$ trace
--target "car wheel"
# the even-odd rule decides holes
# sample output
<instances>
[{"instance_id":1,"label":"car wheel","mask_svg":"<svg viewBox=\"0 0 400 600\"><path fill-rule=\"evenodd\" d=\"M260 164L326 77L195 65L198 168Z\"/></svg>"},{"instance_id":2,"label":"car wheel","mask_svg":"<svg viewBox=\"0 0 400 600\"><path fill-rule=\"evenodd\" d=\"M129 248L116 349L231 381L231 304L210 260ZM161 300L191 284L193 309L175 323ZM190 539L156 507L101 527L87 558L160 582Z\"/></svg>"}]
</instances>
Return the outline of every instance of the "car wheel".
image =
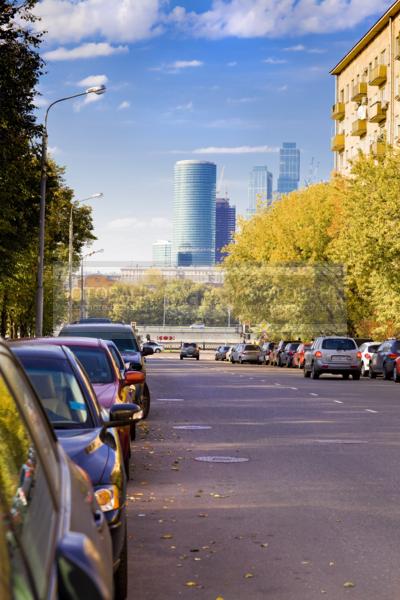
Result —
<instances>
[{"instance_id":1,"label":"car wheel","mask_svg":"<svg viewBox=\"0 0 400 600\"><path fill-rule=\"evenodd\" d=\"M198 357L196 357L197 362L199 359L199 355Z\"/></svg>"},{"instance_id":2,"label":"car wheel","mask_svg":"<svg viewBox=\"0 0 400 600\"><path fill-rule=\"evenodd\" d=\"M136 422L132 423L131 422L130 429L130 437L131 441L134 441L136 438Z\"/></svg>"},{"instance_id":3,"label":"car wheel","mask_svg":"<svg viewBox=\"0 0 400 600\"><path fill-rule=\"evenodd\" d=\"M240 356L239 360L239 364L243 364L242 358Z\"/></svg>"},{"instance_id":4,"label":"car wheel","mask_svg":"<svg viewBox=\"0 0 400 600\"><path fill-rule=\"evenodd\" d=\"M343 375L343 379L346 380L350 379L349 378L349 373L344 373Z\"/></svg>"},{"instance_id":5,"label":"car wheel","mask_svg":"<svg viewBox=\"0 0 400 600\"><path fill-rule=\"evenodd\" d=\"M304 366L303 375L306 378L310 378L311 373L309 372L311 371L307 370Z\"/></svg>"},{"instance_id":6,"label":"car wheel","mask_svg":"<svg viewBox=\"0 0 400 600\"><path fill-rule=\"evenodd\" d=\"M161 351L161 350L157 348L155 351L155 353L160 353Z\"/></svg>"},{"instance_id":7,"label":"car wheel","mask_svg":"<svg viewBox=\"0 0 400 600\"><path fill-rule=\"evenodd\" d=\"M361 375L362 377L366 377L368 376L368 372L365 366L364 362L363 361L361 368Z\"/></svg>"},{"instance_id":8,"label":"car wheel","mask_svg":"<svg viewBox=\"0 0 400 600\"><path fill-rule=\"evenodd\" d=\"M370 379L376 379L377 375L376 374L372 369L371 364L368 371L368 375Z\"/></svg>"},{"instance_id":9,"label":"car wheel","mask_svg":"<svg viewBox=\"0 0 400 600\"><path fill-rule=\"evenodd\" d=\"M387 368L386 363L383 366L383 376L385 380L390 380L392 376L391 375Z\"/></svg>"},{"instance_id":10,"label":"car wheel","mask_svg":"<svg viewBox=\"0 0 400 600\"><path fill-rule=\"evenodd\" d=\"M150 392L146 382L144 384L142 394L141 407L142 405L143 413L143 419L147 418L150 411Z\"/></svg>"},{"instance_id":11,"label":"car wheel","mask_svg":"<svg viewBox=\"0 0 400 600\"><path fill-rule=\"evenodd\" d=\"M393 379L395 383L400 383L400 378L397 372L397 370L395 366L393 373Z\"/></svg>"},{"instance_id":12,"label":"car wheel","mask_svg":"<svg viewBox=\"0 0 400 600\"><path fill-rule=\"evenodd\" d=\"M311 371L311 378L315 380L318 379L319 379L320 374L318 370L316 369L315 364L316 363L313 363Z\"/></svg>"},{"instance_id":13,"label":"car wheel","mask_svg":"<svg viewBox=\"0 0 400 600\"><path fill-rule=\"evenodd\" d=\"M352 374L352 378L355 382L356 381L360 380L361 373L359 372L358 373L354 373Z\"/></svg>"},{"instance_id":14,"label":"car wheel","mask_svg":"<svg viewBox=\"0 0 400 600\"><path fill-rule=\"evenodd\" d=\"M183 356L180 356L180 360L183 360Z\"/></svg>"},{"instance_id":15,"label":"car wheel","mask_svg":"<svg viewBox=\"0 0 400 600\"><path fill-rule=\"evenodd\" d=\"M114 600L126 600L128 593L128 560L127 537L127 533L125 530L125 535L124 539L123 546L119 559L120 559L119 565L114 575Z\"/></svg>"}]
</instances>

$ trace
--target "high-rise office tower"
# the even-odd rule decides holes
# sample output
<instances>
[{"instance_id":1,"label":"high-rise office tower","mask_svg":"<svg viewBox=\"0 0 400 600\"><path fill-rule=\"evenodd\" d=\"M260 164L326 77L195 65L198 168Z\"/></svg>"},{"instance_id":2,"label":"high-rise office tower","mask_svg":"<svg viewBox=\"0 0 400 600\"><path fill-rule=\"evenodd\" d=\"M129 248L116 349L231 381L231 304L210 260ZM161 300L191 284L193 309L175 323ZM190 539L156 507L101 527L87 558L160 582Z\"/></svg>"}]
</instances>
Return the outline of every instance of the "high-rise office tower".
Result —
<instances>
[{"instance_id":1,"label":"high-rise office tower","mask_svg":"<svg viewBox=\"0 0 400 600\"><path fill-rule=\"evenodd\" d=\"M184 160L176 163L175 167L174 190L173 247L172 254L172 263L178 266L212 266L215 262L215 216L216 194L216 165L212 162L193 160Z\"/></svg>"},{"instance_id":2,"label":"high-rise office tower","mask_svg":"<svg viewBox=\"0 0 400 600\"><path fill-rule=\"evenodd\" d=\"M163 240L159 240L154 242L152 246L152 261L154 266L162 267L166 267L171 266L171 259L172 243L169 241Z\"/></svg>"},{"instance_id":3,"label":"high-rise office tower","mask_svg":"<svg viewBox=\"0 0 400 600\"><path fill-rule=\"evenodd\" d=\"M232 241L236 226L236 208L230 205L229 199L225 198L216 198L216 226L215 249L215 263L221 263L227 254L221 250Z\"/></svg>"},{"instance_id":4,"label":"high-rise office tower","mask_svg":"<svg viewBox=\"0 0 400 600\"><path fill-rule=\"evenodd\" d=\"M248 208L247 212L248 216L252 216L256 211L257 206L260 201L269 205L272 201L273 187L273 174L269 171L267 166L255 166L250 173L248 193Z\"/></svg>"},{"instance_id":5,"label":"high-rise office tower","mask_svg":"<svg viewBox=\"0 0 400 600\"><path fill-rule=\"evenodd\" d=\"M296 143L283 143L280 152L280 167L277 190L278 194L285 194L298 189L298 185L300 180L300 150L296 147Z\"/></svg>"}]
</instances>

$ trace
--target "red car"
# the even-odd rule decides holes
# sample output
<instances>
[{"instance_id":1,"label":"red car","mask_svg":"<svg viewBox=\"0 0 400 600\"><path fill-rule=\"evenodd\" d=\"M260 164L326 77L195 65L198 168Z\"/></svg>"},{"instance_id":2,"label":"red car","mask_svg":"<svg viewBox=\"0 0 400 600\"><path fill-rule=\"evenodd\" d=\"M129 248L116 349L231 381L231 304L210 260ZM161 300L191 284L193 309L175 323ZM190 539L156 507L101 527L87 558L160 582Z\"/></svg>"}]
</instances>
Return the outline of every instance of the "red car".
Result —
<instances>
[{"instance_id":1,"label":"red car","mask_svg":"<svg viewBox=\"0 0 400 600\"><path fill-rule=\"evenodd\" d=\"M30 344L49 344L69 347L83 366L95 391L99 403L107 412L115 403L132 402L134 397L134 390L131 385L143 383L145 378L144 373L137 371L126 371L123 377L116 364L105 341L100 339L71 337L44 337L29 339ZM129 471L129 462L131 453L130 444L131 435L128 427L118 428L127 474Z\"/></svg>"},{"instance_id":2,"label":"red car","mask_svg":"<svg viewBox=\"0 0 400 600\"><path fill-rule=\"evenodd\" d=\"M305 352L309 350L313 344L309 343L302 343L298 348L293 358L292 366L295 367L302 369L304 366L304 356Z\"/></svg>"}]
</instances>

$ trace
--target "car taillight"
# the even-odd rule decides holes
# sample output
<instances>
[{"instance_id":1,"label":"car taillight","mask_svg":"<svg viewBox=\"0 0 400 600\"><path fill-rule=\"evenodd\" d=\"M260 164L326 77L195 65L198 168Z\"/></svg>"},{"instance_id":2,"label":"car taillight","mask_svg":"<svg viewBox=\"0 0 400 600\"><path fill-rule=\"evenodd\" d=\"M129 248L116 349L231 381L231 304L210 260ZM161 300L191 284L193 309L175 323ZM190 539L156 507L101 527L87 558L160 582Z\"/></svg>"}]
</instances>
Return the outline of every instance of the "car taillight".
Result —
<instances>
[{"instance_id":1,"label":"car taillight","mask_svg":"<svg viewBox=\"0 0 400 600\"><path fill-rule=\"evenodd\" d=\"M360 359L362 358L362 354L359 350L359 352L357 352L357 358Z\"/></svg>"},{"instance_id":2,"label":"car taillight","mask_svg":"<svg viewBox=\"0 0 400 600\"><path fill-rule=\"evenodd\" d=\"M322 352L320 351L316 351L314 355L317 358L322 358Z\"/></svg>"},{"instance_id":3,"label":"car taillight","mask_svg":"<svg viewBox=\"0 0 400 600\"><path fill-rule=\"evenodd\" d=\"M371 354L367 353L366 352L365 357L367 360L371 359Z\"/></svg>"},{"instance_id":4,"label":"car taillight","mask_svg":"<svg viewBox=\"0 0 400 600\"><path fill-rule=\"evenodd\" d=\"M389 355L388 353L388 358L393 359L393 360L397 358L398 356L398 354L396 353L390 353Z\"/></svg>"},{"instance_id":5,"label":"car taillight","mask_svg":"<svg viewBox=\"0 0 400 600\"><path fill-rule=\"evenodd\" d=\"M288 354L291 356L294 354L293 351L289 351Z\"/></svg>"}]
</instances>

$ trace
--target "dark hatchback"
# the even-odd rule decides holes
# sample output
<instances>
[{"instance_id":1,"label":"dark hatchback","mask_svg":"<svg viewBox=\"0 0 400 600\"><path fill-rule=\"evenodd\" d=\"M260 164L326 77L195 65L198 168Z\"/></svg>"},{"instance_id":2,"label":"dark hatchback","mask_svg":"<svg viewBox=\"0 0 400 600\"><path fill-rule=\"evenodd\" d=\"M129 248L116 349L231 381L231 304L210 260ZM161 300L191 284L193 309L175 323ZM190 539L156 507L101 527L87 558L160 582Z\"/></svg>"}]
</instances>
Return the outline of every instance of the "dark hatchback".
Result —
<instances>
[{"instance_id":1,"label":"dark hatchback","mask_svg":"<svg viewBox=\"0 0 400 600\"><path fill-rule=\"evenodd\" d=\"M392 379L394 372L394 367L396 359L400 356L400 339L389 339L382 343L372 355L369 366L369 377L373 379L380 375L381 375L386 379Z\"/></svg>"},{"instance_id":2,"label":"dark hatchback","mask_svg":"<svg viewBox=\"0 0 400 600\"><path fill-rule=\"evenodd\" d=\"M103 512L99 509L89 477L69 459L58 441L32 386L21 366L8 347L0 341L0 554L1 560L0 599L52 599L75 600L83 596L95 600L111 600L113 592L112 551L110 535Z\"/></svg>"},{"instance_id":3,"label":"dark hatchback","mask_svg":"<svg viewBox=\"0 0 400 600\"><path fill-rule=\"evenodd\" d=\"M85 371L81 367L75 356L69 348L62 346L31 345L27 342L14 345L13 350L23 366L33 385L64 449L72 460L88 473L94 488L96 499L107 521L110 530L113 546L113 555L115 598L124 599L127 595L127 544L126 521L126 477L122 452L116 427L125 423L128 427L132 419L140 413L136 404L118 404L111 407L108 421L108 413L101 408Z\"/></svg>"},{"instance_id":4,"label":"dark hatchback","mask_svg":"<svg viewBox=\"0 0 400 600\"><path fill-rule=\"evenodd\" d=\"M216 361L220 360L222 361L226 360L226 355L229 350L230 350L231 346L227 345L223 345L218 347L215 354L215 359Z\"/></svg>"},{"instance_id":5,"label":"dark hatchback","mask_svg":"<svg viewBox=\"0 0 400 600\"><path fill-rule=\"evenodd\" d=\"M183 358L193 358L197 360L199 360L200 356L200 352L199 347L196 343L188 343L184 342L186 343L182 343L180 351L180 360L183 360Z\"/></svg>"},{"instance_id":6,"label":"dark hatchback","mask_svg":"<svg viewBox=\"0 0 400 600\"><path fill-rule=\"evenodd\" d=\"M113 341L117 347L129 369L141 371L146 374L144 358L147 355L153 354L153 350L149 348L145 349L141 352L136 336L131 326L123 323L118 323L104 322L104 320L100 322L93 322L77 323L64 325L58 336L73 337L90 337ZM135 400L143 408L144 418L147 418L150 410L150 391L146 382L136 386L136 395Z\"/></svg>"}]
</instances>

